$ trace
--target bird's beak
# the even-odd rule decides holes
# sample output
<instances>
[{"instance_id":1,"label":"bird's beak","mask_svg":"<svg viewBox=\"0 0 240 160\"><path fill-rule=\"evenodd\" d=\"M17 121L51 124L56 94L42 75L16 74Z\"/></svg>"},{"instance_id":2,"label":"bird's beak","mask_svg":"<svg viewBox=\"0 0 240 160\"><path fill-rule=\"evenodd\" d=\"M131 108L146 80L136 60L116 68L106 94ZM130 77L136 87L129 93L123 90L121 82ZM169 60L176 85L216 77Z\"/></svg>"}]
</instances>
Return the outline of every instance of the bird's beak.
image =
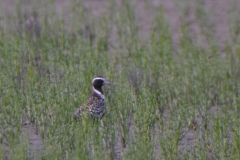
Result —
<instances>
[{"instance_id":1,"label":"bird's beak","mask_svg":"<svg viewBox=\"0 0 240 160\"><path fill-rule=\"evenodd\" d=\"M104 81L104 85L110 85L112 84L106 81Z\"/></svg>"}]
</instances>

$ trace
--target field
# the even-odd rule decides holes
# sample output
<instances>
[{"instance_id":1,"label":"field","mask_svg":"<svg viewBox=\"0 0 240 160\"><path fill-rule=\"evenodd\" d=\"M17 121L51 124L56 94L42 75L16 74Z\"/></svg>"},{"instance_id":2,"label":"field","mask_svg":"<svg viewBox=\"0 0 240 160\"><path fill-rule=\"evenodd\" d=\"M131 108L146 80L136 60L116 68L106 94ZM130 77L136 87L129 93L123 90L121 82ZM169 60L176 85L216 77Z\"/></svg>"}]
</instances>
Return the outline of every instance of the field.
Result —
<instances>
[{"instance_id":1,"label":"field","mask_svg":"<svg viewBox=\"0 0 240 160\"><path fill-rule=\"evenodd\" d=\"M90 0L81 1L45 0L39 1L21 0L0 0L0 159L120 159L240 159L240 99L239 95L240 79L240 0L235 0L130 0ZM103 119L93 123L93 119L83 117L78 123L73 119L73 115L79 105L85 103L92 90L91 81L93 77L98 75L103 76L113 84L103 88L106 99L106 113Z\"/></svg>"}]
</instances>

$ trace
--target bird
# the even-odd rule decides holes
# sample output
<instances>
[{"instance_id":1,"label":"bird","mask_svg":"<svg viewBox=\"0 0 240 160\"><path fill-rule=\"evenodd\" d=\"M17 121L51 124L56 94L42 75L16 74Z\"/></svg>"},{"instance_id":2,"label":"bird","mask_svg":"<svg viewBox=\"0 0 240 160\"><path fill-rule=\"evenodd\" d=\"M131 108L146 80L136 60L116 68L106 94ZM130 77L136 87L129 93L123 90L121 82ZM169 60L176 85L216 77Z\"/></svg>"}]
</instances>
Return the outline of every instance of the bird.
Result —
<instances>
[{"instance_id":1,"label":"bird","mask_svg":"<svg viewBox=\"0 0 240 160\"><path fill-rule=\"evenodd\" d=\"M105 114L104 101L105 97L102 91L102 86L106 85L110 85L112 83L107 82L103 76L97 76L93 78L92 83L92 87L93 91L91 95L89 97L86 104L80 106L74 114L74 119L77 121L79 118L79 116L84 114L84 110L85 111L95 120L95 118L99 118L101 119L104 115Z\"/></svg>"}]
</instances>

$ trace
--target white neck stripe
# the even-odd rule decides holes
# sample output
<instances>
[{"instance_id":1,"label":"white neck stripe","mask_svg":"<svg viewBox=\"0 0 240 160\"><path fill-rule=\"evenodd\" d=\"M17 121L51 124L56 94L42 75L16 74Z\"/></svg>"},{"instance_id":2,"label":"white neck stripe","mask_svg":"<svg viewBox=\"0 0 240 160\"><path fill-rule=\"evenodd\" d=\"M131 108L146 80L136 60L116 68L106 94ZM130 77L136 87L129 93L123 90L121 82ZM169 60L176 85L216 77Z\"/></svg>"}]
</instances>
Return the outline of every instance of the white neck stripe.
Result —
<instances>
[{"instance_id":1,"label":"white neck stripe","mask_svg":"<svg viewBox=\"0 0 240 160\"><path fill-rule=\"evenodd\" d=\"M105 97L101 92L97 90L93 87L94 92L99 95L102 99L105 99Z\"/></svg>"},{"instance_id":2,"label":"white neck stripe","mask_svg":"<svg viewBox=\"0 0 240 160\"><path fill-rule=\"evenodd\" d=\"M94 81L97 80L101 80L105 81L105 79L103 78L97 77L92 80L92 85Z\"/></svg>"}]
</instances>

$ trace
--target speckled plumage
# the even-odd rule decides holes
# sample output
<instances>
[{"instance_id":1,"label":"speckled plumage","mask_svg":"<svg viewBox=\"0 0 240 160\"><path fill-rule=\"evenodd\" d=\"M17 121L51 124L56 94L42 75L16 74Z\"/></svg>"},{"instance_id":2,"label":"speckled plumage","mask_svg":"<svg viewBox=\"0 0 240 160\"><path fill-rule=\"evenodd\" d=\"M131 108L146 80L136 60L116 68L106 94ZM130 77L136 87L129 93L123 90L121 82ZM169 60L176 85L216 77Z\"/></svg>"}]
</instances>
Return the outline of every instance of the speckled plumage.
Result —
<instances>
[{"instance_id":1,"label":"speckled plumage","mask_svg":"<svg viewBox=\"0 0 240 160\"><path fill-rule=\"evenodd\" d=\"M94 118L99 118L103 117L105 113L104 102L105 97L104 96L101 88L104 84L108 84L110 83L106 82L104 78L100 76L98 76L94 78L92 82L93 88L93 92L88 99L87 104L80 106L76 112L75 112L74 116L75 120L77 120L80 114L81 116L84 112L85 111L89 114Z\"/></svg>"},{"instance_id":2,"label":"speckled plumage","mask_svg":"<svg viewBox=\"0 0 240 160\"><path fill-rule=\"evenodd\" d=\"M88 107L88 109L91 115L95 117L99 117L103 116L105 112L104 103L104 99L100 96L94 92L93 92L91 96L89 97L87 105Z\"/></svg>"}]
</instances>

